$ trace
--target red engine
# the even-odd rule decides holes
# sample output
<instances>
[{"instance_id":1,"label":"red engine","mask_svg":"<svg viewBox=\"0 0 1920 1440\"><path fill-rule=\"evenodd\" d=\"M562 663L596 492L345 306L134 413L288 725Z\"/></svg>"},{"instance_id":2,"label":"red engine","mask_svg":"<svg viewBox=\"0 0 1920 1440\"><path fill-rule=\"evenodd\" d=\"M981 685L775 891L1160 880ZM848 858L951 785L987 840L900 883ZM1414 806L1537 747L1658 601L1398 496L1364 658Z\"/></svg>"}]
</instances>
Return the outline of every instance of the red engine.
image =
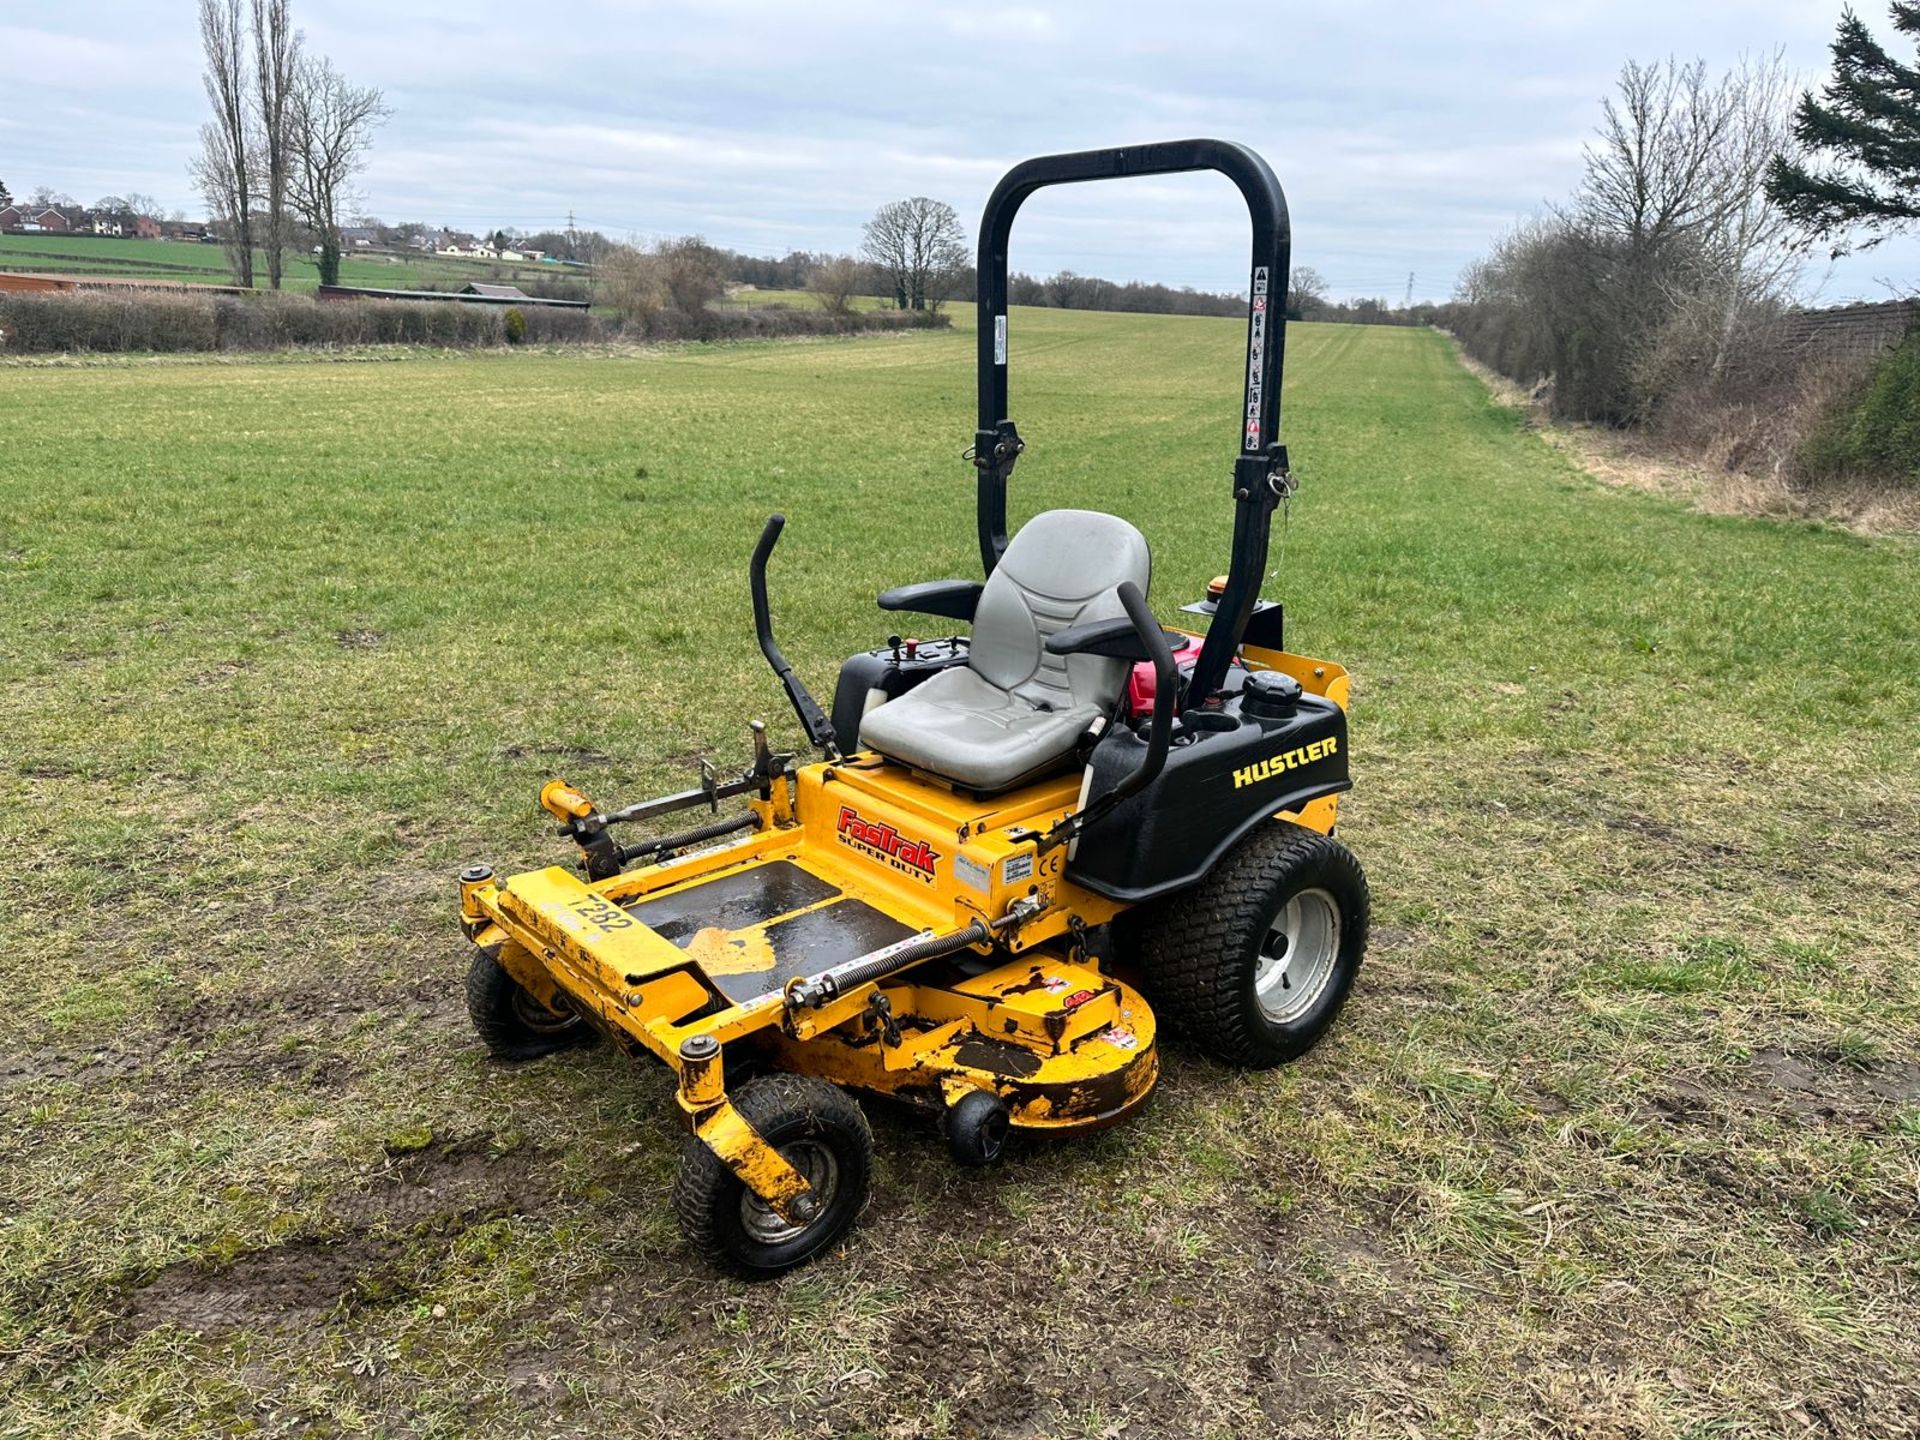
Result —
<instances>
[{"instance_id":1,"label":"red engine","mask_svg":"<svg viewBox=\"0 0 1920 1440\"><path fill-rule=\"evenodd\" d=\"M1128 715L1130 720L1139 720L1151 716L1157 691L1155 668L1151 662L1143 661L1135 664L1130 675L1128 686ZM1184 674L1191 672L1199 656L1202 644L1202 636L1190 636L1172 653L1176 669Z\"/></svg>"}]
</instances>

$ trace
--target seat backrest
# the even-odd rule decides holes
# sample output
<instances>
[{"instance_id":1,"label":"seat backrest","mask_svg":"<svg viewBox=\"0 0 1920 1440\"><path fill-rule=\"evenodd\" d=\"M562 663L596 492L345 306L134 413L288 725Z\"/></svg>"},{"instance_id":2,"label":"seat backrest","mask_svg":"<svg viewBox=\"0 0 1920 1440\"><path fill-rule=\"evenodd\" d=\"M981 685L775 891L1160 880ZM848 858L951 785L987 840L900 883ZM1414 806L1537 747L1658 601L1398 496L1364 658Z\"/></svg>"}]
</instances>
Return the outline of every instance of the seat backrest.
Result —
<instances>
[{"instance_id":1,"label":"seat backrest","mask_svg":"<svg viewBox=\"0 0 1920 1440\"><path fill-rule=\"evenodd\" d=\"M1144 537L1129 523L1104 513L1057 509L1034 516L1014 535L984 588L974 619L969 667L987 681L1052 711L1090 705L1104 712L1115 705L1130 665L1124 660L1090 655L1058 656L1045 652L1044 639L1069 626L1124 614L1115 589L1129 579L1146 594L1150 578L1150 552Z\"/></svg>"}]
</instances>

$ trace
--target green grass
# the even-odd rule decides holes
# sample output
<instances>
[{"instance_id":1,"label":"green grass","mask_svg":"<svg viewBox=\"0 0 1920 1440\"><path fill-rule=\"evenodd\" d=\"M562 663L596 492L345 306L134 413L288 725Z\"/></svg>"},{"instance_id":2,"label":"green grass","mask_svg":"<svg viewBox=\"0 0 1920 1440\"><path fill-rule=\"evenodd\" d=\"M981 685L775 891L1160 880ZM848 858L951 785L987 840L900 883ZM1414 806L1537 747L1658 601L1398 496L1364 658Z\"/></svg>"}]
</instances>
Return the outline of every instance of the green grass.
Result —
<instances>
[{"instance_id":1,"label":"green grass","mask_svg":"<svg viewBox=\"0 0 1920 1440\"><path fill-rule=\"evenodd\" d=\"M776 307L815 308L819 303L811 292L805 290L743 289L734 292L727 297L724 303L742 308ZM892 308L893 302L890 298L857 295L850 298L854 310L872 310ZM948 313L958 316L963 309L971 313L971 304L956 302L945 307Z\"/></svg>"},{"instance_id":2,"label":"green grass","mask_svg":"<svg viewBox=\"0 0 1920 1440\"><path fill-rule=\"evenodd\" d=\"M85 238L50 235L0 235L0 271L85 274L211 284L232 284L222 249L218 245L132 238ZM343 285L377 288L449 287L476 280L512 283L580 274L574 268L536 263L495 262L454 257L348 253L342 257L340 278ZM284 284L290 290L311 290L318 285L318 270L312 256L295 252L288 254ZM265 288L265 260L256 253L256 287Z\"/></svg>"},{"instance_id":3,"label":"green grass","mask_svg":"<svg viewBox=\"0 0 1920 1440\"><path fill-rule=\"evenodd\" d=\"M972 571L972 337L964 331L596 358L521 354L328 362L0 366L0 889L8 920L0 1077L0 1433L1163 1435L1771 1435L1818 1417L1831 1433L1884 1436L1918 1425L1920 898L1920 556L1911 542L1707 515L1587 480L1494 403L1433 333L1303 326L1289 334L1288 435L1303 485L1272 557L1294 647L1353 669L1355 792L1341 820L1375 887L1375 944L1346 1016L1308 1060L1270 1075L1226 1074L1171 1046L1156 1106L1126 1127L959 1174L933 1135L880 1111L877 1200L843 1253L771 1287L717 1281L681 1253L663 1203L678 1141L664 1075L598 1051L512 1071L486 1064L464 1026L452 872L475 858L510 868L565 859L532 799L556 770L614 802L685 782L692 754L743 760L750 716L793 730L751 640L744 560L769 510L790 518L771 576L782 643L820 691L838 657L884 634L877 589ZM1086 504L1132 517L1155 543L1154 601L1167 616L1224 564L1241 329L1234 322L1041 311L1014 315L1017 511Z\"/></svg>"}]
</instances>

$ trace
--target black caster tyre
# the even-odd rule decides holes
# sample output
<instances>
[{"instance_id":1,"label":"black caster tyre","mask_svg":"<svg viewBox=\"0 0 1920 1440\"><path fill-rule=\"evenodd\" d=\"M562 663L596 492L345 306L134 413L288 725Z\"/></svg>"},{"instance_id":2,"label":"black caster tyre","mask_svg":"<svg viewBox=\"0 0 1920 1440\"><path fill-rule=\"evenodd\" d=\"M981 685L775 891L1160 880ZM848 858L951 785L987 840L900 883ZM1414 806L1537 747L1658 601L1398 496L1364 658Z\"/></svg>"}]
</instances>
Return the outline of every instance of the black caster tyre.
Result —
<instances>
[{"instance_id":1,"label":"black caster tyre","mask_svg":"<svg viewBox=\"0 0 1920 1440\"><path fill-rule=\"evenodd\" d=\"M1370 908L1368 885L1358 860L1337 840L1291 823L1279 822L1257 828L1199 885L1167 906L1141 935L1142 962L1157 1012L1192 1043L1216 1060L1246 1068L1269 1068L1305 1055L1330 1027L1349 994L1366 949Z\"/></svg>"},{"instance_id":2,"label":"black caster tyre","mask_svg":"<svg viewBox=\"0 0 1920 1440\"><path fill-rule=\"evenodd\" d=\"M944 1126L951 1155L961 1165L977 1167L991 1165L1000 1158L1011 1126L1011 1117L1007 1106L1000 1098L985 1091L972 1090L946 1111Z\"/></svg>"},{"instance_id":3,"label":"black caster tyre","mask_svg":"<svg viewBox=\"0 0 1920 1440\"><path fill-rule=\"evenodd\" d=\"M489 949L476 950L466 980L467 1005L472 1026L494 1056L511 1061L530 1060L594 1040L594 1031L577 1012L551 1010L519 985Z\"/></svg>"},{"instance_id":4,"label":"black caster tyre","mask_svg":"<svg viewBox=\"0 0 1920 1440\"><path fill-rule=\"evenodd\" d=\"M841 1239L865 1206L869 1192L873 1151L872 1133L858 1104L840 1088L819 1079L785 1073L769 1075L749 1083L732 1096L735 1107L756 1131L809 1179L817 1202L816 1213L803 1222L787 1221L755 1194L696 1136L687 1137L673 1193L673 1207L687 1245L709 1263L750 1280L768 1279L809 1261Z\"/></svg>"}]
</instances>

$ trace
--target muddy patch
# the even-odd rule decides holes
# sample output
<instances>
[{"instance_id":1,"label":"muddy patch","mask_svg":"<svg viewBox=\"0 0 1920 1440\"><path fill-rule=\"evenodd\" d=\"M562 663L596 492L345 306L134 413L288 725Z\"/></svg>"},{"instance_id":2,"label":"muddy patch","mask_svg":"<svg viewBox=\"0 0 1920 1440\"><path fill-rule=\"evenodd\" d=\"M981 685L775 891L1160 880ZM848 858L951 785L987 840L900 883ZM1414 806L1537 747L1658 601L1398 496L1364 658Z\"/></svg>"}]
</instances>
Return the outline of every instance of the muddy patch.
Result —
<instances>
[{"instance_id":1,"label":"muddy patch","mask_svg":"<svg viewBox=\"0 0 1920 1440\"><path fill-rule=\"evenodd\" d=\"M388 1271L398 1247L360 1235L343 1241L305 1240L242 1254L227 1265L212 1268L198 1261L175 1264L129 1294L126 1323L135 1335L165 1324L201 1335L238 1330L271 1331L316 1325L370 1298L391 1298L397 1289Z\"/></svg>"},{"instance_id":2,"label":"muddy patch","mask_svg":"<svg viewBox=\"0 0 1920 1440\"><path fill-rule=\"evenodd\" d=\"M137 1076L147 1065L147 1056L102 1048L50 1048L16 1050L0 1057L0 1092L69 1082L91 1087Z\"/></svg>"},{"instance_id":3,"label":"muddy patch","mask_svg":"<svg viewBox=\"0 0 1920 1440\"><path fill-rule=\"evenodd\" d=\"M500 753L503 759L514 761L536 760L550 763L555 762L579 766L596 766L613 764L613 756L591 747L543 745L516 745L505 747Z\"/></svg>"},{"instance_id":4,"label":"muddy patch","mask_svg":"<svg viewBox=\"0 0 1920 1440\"><path fill-rule=\"evenodd\" d=\"M341 1228L338 1237L304 1237L242 1254L225 1263L203 1259L176 1263L128 1291L123 1325L133 1336L165 1323L201 1335L243 1330L266 1332L317 1325L360 1308L391 1304L412 1297L414 1284L406 1271L408 1237L457 1234L480 1222L535 1211L549 1203L554 1191L545 1159L531 1146L500 1153L491 1134L478 1134L389 1157L358 1187L339 1190L324 1203L324 1213Z\"/></svg>"},{"instance_id":5,"label":"muddy patch","mask_svg":"<svg viewBox=\"0 0 1920 1440\"><path fill-rule=\"evenodd\" d=\"M1777 1049L1756 1051L1743 1077L1745 1082L1735 1093L1744 1098L1766 1098L1803 1114L1825 1118L1848 1118L1889 1105L1898 1105L1920 1100L1920 1062L1886 1061L1855 1065L1799 1057Z\"/></svg>"},{"instance_id":6,"label":"muddy patch","mask_svg":"<svg viewBox=\"0 0 1920 1440\"><path fill-rule=\"evenodd\" d=\"M1650 1098L1641 1109L1646 1119L1675 1124L1712 1123L1724 1110L1783 1113L1807 1123L1867 1124L1904 1105L1920 1102L1920 1063L1898 1060L1854 1064L1763 1048L1719 1085L1681 1076L1669 1077L1659 1094Z\"/></svg>"},{"instance_id":7,"label":"muddy patch","mask_svg":"<svg viewBox=\"0 0 1920 1440\"><path fill-rule=\"evenodd\" d=\"M429 1142L426 1147L393 1156L360 1186L334 1195L329 1202L330 1213L342 1224L364 1230L387 1228L401 1230L436 1229L540 1211L555 1195L549 1163L535 1146L502 1147L490 1132L462 1138Z\"/></svg>"}]
</instances>

